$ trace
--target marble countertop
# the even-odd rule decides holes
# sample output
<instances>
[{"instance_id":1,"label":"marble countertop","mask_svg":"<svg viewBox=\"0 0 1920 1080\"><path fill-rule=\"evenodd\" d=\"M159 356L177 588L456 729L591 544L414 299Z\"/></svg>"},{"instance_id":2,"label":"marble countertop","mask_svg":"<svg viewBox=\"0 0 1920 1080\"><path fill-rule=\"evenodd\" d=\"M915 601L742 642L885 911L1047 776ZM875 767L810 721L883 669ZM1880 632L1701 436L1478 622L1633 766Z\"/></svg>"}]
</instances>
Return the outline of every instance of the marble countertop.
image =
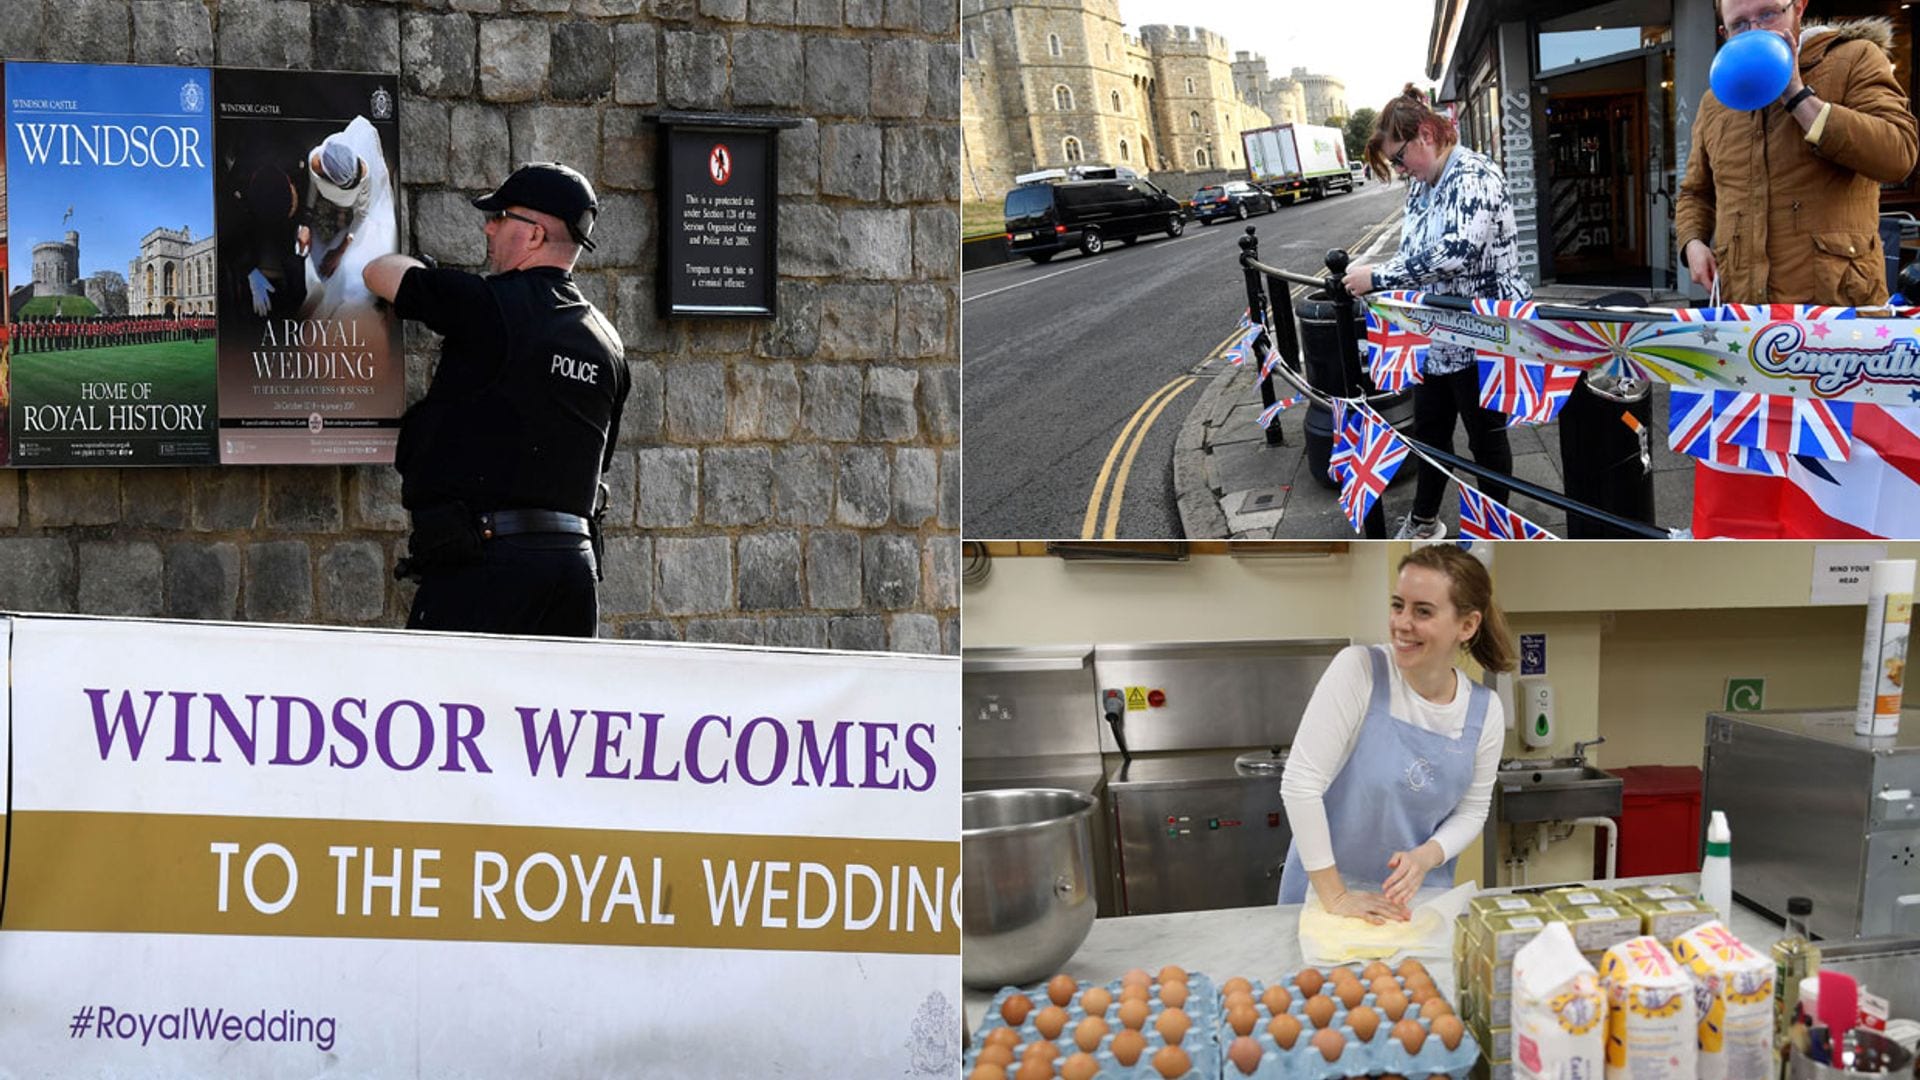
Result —
<instances>
[{"instance_id":1,"label":"marble countertop","mask_svg":"<svg viewBox=\"0 0 1920 1080\"><path fill-rule=\"evenodd\" d=\"M1168 963L1206 974L1218 982L1235 975L1267 979L1298 969L1302 964L1297 928L1303 905L1282 905L1096 919L1085 942L1060 970L1081 982L1107 982L1138 966L1152 973ZM1782 928L1770 919L1735 902L1731 930L1751 947L1765 952L1782 936ZM967 988L962 999L969 1033L978 1029L995 992ZM1664 875L1591 883L1601 887L1667 883L1687 889L1697 888L1698 875ZM1450 961L1427 961L1436 988L1451 1001L1455 996L1455 978ZM1480 895L1508 893L1512 888L1484 889Z\"/></svg>"}]
</instances>

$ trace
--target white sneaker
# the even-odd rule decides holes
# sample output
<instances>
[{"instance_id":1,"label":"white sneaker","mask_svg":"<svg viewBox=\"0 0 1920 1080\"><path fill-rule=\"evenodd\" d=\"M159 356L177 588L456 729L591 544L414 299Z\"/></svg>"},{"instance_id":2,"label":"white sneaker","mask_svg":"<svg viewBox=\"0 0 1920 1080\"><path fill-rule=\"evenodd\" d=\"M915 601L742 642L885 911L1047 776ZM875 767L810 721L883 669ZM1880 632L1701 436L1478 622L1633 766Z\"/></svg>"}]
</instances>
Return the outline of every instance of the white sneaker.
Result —
<instances>
[{"instance_id":1,"label":"white sneaker","mask_svg":"<svg viewBox=\"0 0 1920 1080\"><path fill-rule=\"evenodd\" d=\"M1441 540L1447 535L1444 523L1438 520L1418 524L1410 513L1403 520L1393 538L1397 540Z\"/></svg>"}]
</instances>

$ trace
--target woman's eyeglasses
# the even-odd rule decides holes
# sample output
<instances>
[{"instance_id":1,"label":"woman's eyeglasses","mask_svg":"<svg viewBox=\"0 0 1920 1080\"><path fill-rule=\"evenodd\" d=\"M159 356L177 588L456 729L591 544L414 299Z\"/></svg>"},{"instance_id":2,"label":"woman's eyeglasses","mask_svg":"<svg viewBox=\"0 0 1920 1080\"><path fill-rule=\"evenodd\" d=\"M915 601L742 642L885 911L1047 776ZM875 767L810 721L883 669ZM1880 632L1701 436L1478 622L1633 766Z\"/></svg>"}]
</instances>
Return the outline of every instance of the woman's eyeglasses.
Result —
<instances>
[{"instance_id":1,"label":"woman's eyeglasses","mask_svg":"<svg viewBox=\"0 0 1920 1080\"><path fill-rule=\"evenodd\" d=\"M531 225L539 226L542 224L530 218L507 209L502 209L488 212L487 219L493 222L499 222L510 218Z\"/></svg>"},{"instance_id":2,"label":"woman's eyeglasses","mask_svg":"<svg viewBox=\"0 0 1920 1080\"><path fill-rule=\"evenodd\" d=\"M1728 24L1724 31L1733 37L1753 29L1772 29L1781 23L1785 15L1794 5L1794 0L1788 0L1778 7L1766 9L1749 18L1740 19Z\"/></svg>"},{"instance_id":3,"label":"woman's eyeglasses","mask_svg":"<svg viewBox=\"0 0 1920 1080\"><path fill-rule=\"evenodd\" d=\"M1392 166L1398 169L1405 170L1404 155L1412 140L1402 144L1399 149L1389 156L1388 160Z\"/></svg>"}]
</instances>

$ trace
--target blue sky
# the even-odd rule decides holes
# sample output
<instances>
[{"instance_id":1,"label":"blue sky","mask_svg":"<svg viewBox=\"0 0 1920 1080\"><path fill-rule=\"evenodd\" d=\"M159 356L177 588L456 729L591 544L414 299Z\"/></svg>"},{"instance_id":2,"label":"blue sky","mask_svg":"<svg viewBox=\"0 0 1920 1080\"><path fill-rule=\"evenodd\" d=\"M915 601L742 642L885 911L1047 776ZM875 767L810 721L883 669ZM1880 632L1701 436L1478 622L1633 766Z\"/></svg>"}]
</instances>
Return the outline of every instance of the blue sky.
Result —
<instances>
[{"instance_id":1,"label":"blue sky","mask_svg":"<svg viewBox=\"0 0 1920 1080\"><path fill-rule=\"evenodd\" d=\"M155 227L190 228L195 240L211 235L213 226L213 143L210 81L206 69L56 64L8 63L5 69L10 276L16 286L30 282L33 245L62 238L68 228L79 230L82 277L107 268L126 275L142 236ZM28 165L17 123L68 122L89 128L96 123L196 128L203 169ZM74 109L51 112L20 108L29 98L74 102ZM183 87L198 85L198 112L182 110ZM64 226L61 220L71 206L74 215Z\"/></svg>"}]
</instances>

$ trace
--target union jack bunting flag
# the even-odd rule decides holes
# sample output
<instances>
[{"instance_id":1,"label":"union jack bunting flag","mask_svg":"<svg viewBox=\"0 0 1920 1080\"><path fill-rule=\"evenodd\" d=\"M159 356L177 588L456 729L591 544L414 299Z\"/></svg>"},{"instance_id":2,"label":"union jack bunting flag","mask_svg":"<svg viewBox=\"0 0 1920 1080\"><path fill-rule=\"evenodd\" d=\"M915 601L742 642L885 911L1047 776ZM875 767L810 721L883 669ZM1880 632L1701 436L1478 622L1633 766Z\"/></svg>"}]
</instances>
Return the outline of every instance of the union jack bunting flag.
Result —
<instances>
[{"instance_id":1,"label":"union jack bunting flag","mask_svg":"<svg viewBox=\"0 0 1920 1080\"><path fill-rule=\"evenodd\" d=\"M1257 418L1258 425L1263 429L1268 428L1279 415L1287 408L1297 403L1300 397L1296 396L1278 400L1272 405L1263 410Z\"/></svg>"},{"instance_id":2,"label":"union jack bunting flag","mask_svg":"<svg viewBox=\"0 0 1920 1080\"><path fill-rule=\"evenodd\" d=\"M1528 370L1540 366L1512 357L1482 352L1477 355L1480 391L1479 403L1482 407L1507 414L1529 416L1541 411L1544 374Z\"/></svg>"},{"instance_id":3,"label":"union jack bunting flag","mask_svg":"<svg viewBox=\"0 0 1920 1080\"><path fill-rule=\"evenodd\" d=\"M1350 404L1339 398L1332 402L1335 436L1329 463L1329 477L1337 483L1344 485L1351 473L1352 463L1364 432L1363 407Z\"/></svg>"},{"instance_id":4,"label":"union jack bunting flag","mask_svg":"<svg viewBox=\"0 0 1920 1080\"><path fill-rule=\"evenodd\" d=\"M1715 416L1715 391L1693 389L1674 386L1669 389L1669 413L1668 440L1670 448L1676 452L1703 459L1712 457L1712 429Z\"/></svg>"},{"instance_id":5,"label":"union jack bunting flag","mask_svg":"<svg viewBox=\"0 0 1920 1080\"><path fill-rule=\"evenodd\" d=\"M1257 326L1250 326L1238 341L1223 354L1230 363L1237 366L1243 364L1246 357L1252 350L1261 328Z\"/></svg>"},{"instance_id":6,"label":"union jack bunting flag","mask_svg":"<svg viewBox=\"0 0 1920 1080\"><path fill-rule=\"evenodd\" d=\"M1379 391L1397 393L1422 380L1422 370L1431 341L1424 335L1403 329L1389 319L1383 319L1369 308L1366 312L1367 342L1366 350L1369 377Z\"/></svg>"},{"instance_id":7,"label":"union jack bunting flag","mask_svg":"<svg viewBox=\"0 0 1920 1080\"><path fill-rule=\"evenodd\" d=\"M1460 497L1460 533L1463 538L1478 539L1559 539L1551 533L1469 486L1463 484L1458 485Z\"/></svg>"},{"instance_id":8,"label":"union jack bunting flag","mask_svg":"<svg viewBox=\"0 0 1920 1080\"><path fill-rule=\"evenodd\" d=\"M1362 434L1352 454L1340 495L1340 504L1344 513L1356 531L1362 530L1365 519L1399 467L1409 454L1409 447L1387 422L1363 404L1349 406L1349 413L1361 416Z\"/></svg>"},{"instance_id":9,"label":"union jack bunting flag","mask_svg":"<svg viewBox=\"0 0 1920 1080\"><path fill-rule=\"evenodd\" d=\"M1509 414L1508 426L1545 424L1554 421L1565 406L1582 373L1577 369L1551 364L1527 364L1524 376L1534 384L1536 406L1530 412Z\"/></svg>"},{"instance_id":10,"label":"union jack bunting flag","mask_svg":"<svg viewBox=\"0 0 1920 1080\"><path fill-rule=\"evenodd\" d=\"M1846 461L1850 458L1853 403L1806 400L1779 395L1737 393L1725 395L1733 399L1725 404L1716 396L1715 405L1721 416L1715 427L1715 442L1828 460Z\"/></svg>"}]
</instances>

